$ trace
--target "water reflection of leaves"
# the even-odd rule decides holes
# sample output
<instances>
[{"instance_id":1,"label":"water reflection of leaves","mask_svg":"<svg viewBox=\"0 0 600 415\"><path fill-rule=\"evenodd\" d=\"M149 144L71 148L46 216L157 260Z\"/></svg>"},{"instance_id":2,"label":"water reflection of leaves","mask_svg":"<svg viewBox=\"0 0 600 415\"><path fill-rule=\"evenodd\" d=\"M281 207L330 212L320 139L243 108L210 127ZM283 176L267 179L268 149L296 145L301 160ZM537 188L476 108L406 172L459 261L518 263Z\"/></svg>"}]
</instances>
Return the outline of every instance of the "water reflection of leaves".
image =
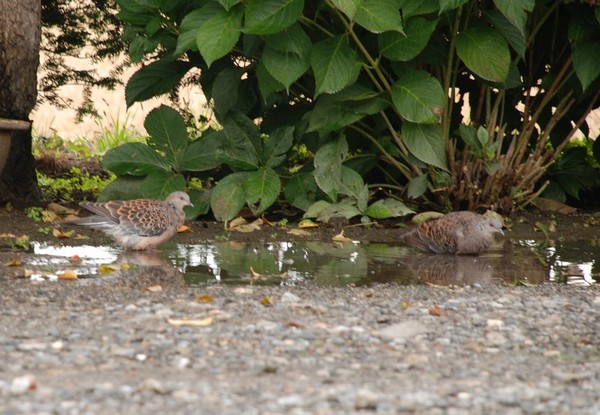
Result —
<instances>
[{"instance_id":1,"label":"water reflection of leaves","mask_svg":"<svg viewBox=\"0 0 600 415\"><path fill-rule=\"evenodd\" d=\"M477 256L443 255L427 254L417 254L405 257L401 260L418 278L427 283L431 284L444 286L453 285L468 285L478 283L489 283L493 281L495 261L493 257Z\"/></svg>"}]
</instances>

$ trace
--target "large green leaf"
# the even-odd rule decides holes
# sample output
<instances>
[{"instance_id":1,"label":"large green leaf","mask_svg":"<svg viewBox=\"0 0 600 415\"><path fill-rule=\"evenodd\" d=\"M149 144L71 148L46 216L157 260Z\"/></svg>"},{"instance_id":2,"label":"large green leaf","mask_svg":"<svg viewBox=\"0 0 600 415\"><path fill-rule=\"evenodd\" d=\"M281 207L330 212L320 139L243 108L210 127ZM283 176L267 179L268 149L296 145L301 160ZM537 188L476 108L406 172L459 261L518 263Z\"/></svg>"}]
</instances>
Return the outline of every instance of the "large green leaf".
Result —
<instances>
[{"instance_id":1,"label":"large green leaf","mask_svg":"<svg viewBox=\"0 0 600 415\"><path fill-rule=\"evenodd\" d=\"M527 19L527 12L531 12L535 5L535 0L494 0L494 3L501 12L519 31L523 35L525 35L525 31Z\"/></svg>"},{"instance_id":2,"label":"large green leaf","mask_svg":"<svg viewBox=\"0 0 600 415\"><path fill-rule=\"evenodd\" d=\"M198 50L196 39L198 30L208 19L222 11L222 7L216 2L210 2L203 7L195 10L186 15L183 19L180 26L175 55L178 55L188 50Z\"/></svg>"},{"instance_id":3,"label":"large green leaf","mask_svg":"<svg viewBox=\"0 0 600 415\"><path fill-rule=\"evenodd\" d=\"M575 46L573 52L573 65L577 76L581 83L584 92L590 85L600 74L600 41L596 40L590 40Z\"/></svg>"},{"instance_id":4,"label":"large green leaf","mask_svg":"<svg viewBox=\"0 0 600 415\"><path fill-rule=\"evenodd\" d=\"M179 160L183 155L188 143L187 128L183 119L179 113L174 109L165 105L161 105L150 112L146 117L144 124L146 130L150 136L148 143L151 147L165 154L168 161L171 165L177 165Z\"/></svg>"},{"instance_id":5,"label":"large green leaf","mask_svg":"<svg viewBox=\"0 0 600 415\"><path fill-rule=\"evenodd\" d=\"M439 13L441 14L447 11L455 9L468 2L470 0L439 0L440 9Z\"/></svg>"},{"instance_id":6,"label":"large green leaf","mask_svg":"<svg viewBox=\"0 0 600 415\"><path fill-rule=\"evenodd\" d=\"M241 31L243 12L243 8L240 4L228 10L223 9L209 18L208 20L201 25L197 32L196 39L198 49L208 65L229 53L235 45L240 35Z\"/></svg>"},{"instance_id":7,"label":"large green leaf","mask_svg":"<svg viewBox=\"0 0 600 415\"><path fill-rule=\"evenodd\" d=\"M381 34L378 38L380 53L384 56L391 60L398 61L408 61L414 59L427 45L432 34L436 27L438 20L428 20L422 17L413 17L406 22L405 30L405 34L390 31Z\"/></svg>"},{"instance_id":8,"label":"large green leaf","mask_svg":"<svg viewBox=\"0 0 600 415\"><path fill-rule=\"evenodd\" d=\"M516 27L509 22L503 14L496 10L486 11L485 15L494 26L506 39L515 52L523 59L525 59L526 42L525 35L520 32Z\"/></svg>"},{"instance_id":9,"label":"large green leaf","mask_svg":"<svg viewBox=\"0 0 600 415\"><path fill-rule=\"evenodd\" d=\"M507 42L501 34L495 29L482 27L473 27L462 32L458 35L456 45L457 54L469 69L482 78L491 81L504 83L509 73L510 61L510 52Z\"/></svg>"},{"instance_id":10,"label":"large green leaf","mask_svg":"<svg viewBox=\"0 0 600 415\"><path fill-rule=\"evenodd\" d=\"M243 68L229 67L220 71L215 78L211 91L212 98L213 96L215 112L219 120L224 119L228 112L235 108L240 97L240 91L241 77L245 70Z\"/></svg>"},{"instance_id":11,"label":"large green leaf","mask_svg":"<svg viewBox=\"0 0 600 415\"><path fill-rule=\"evenodd\" d=\"M363 190L364 182L360 174L350 168L346 166L342 165L340 186L337 193L349 196L356 200L360 199L361 195L360 195Z\"/></svg>"},{"instance_id":12,"label":"large green leaf","mask_svg":"<svg viewBox=\"0 0 600 415\"><path fill-rule=\"evenodd\" d=\"M332 218L343 218L350 219L354 217L362 214L361 210L356 206L356 201L348 198L346 198L339 202L330 204L319 211L316 219L321 222L326 223ZM310 209L314 209L312 205Z\"/></svg>"},{"instance_id":13,"label":"large green leaf","mask_svg":"<svg viewBox=\"0 0 600 415\"><path fill-rule=\"evenodd\" d=\"M191 189L188 193L193 207L186 207L186 216L188 220L195 220L198 216L206 214L210 208L210 204L211 190L205 189Z\"/></svg>"},{"instance_id":14,"label":"large green leaf","mask_svg":"<svg viewBox=\"0 0 600 415\"><path fill-rule=\"evenodd\" d=\"M346 14L349 18L373 33L381 33L387 31L397 31L402 32L402 20L399 10L397 0L335 0L331 2Z\"/></svg>"},{"instance_id":15,"label":"large green leaf","mask_svg":"<svg viewBox=\"0 0 600 415\"><path fill-rule=\"evenodd\" d=\"M229 175L219 181L212 191L211 196L211 209L216 219L220 221L227 221L233 218L237 215L244 205L246 200L244 188L244 183L251 173L247 172L237 172Z\"/></svg>"},{"instance_id":16,"label":"large green leaf","mask_svg":"<svg viewBox=\"0 0 600 415\"><path fill-rule=\"evenodd\" d=\"M429 182L429 174L425 173L411 179L408 184L407 189L407 196L412 199L416 199L421 196L427 191Z\"/></svg>"},{"instance_id":17,"label":"large green leaf","mask_svg":"<svg viewBox=\"0 0 600 415\"><path fill-rule=\"evenodd\" d=\"M258 62L256 69L256 74L259 87L260 91L262 97L265 102L271 93L287 89L286 86L280 82L276 80L266 68L262 60Z\"/></svg>"},{"instance_id":18,"label":"large green leaf","mask_svg":"<svg viewBox=\"0 0 600 415\"><path fill-rule=\"evenodd\" d=\"M192 66L189 62L178 61L171 59L162 59L144 66L131 76L127 84L125 93L127 106L131 106L134 102L140 102L173 90Z\"/></svg>"},{"instance_id":19,"label":"large green leaf","mask_svg":"<svg viewBox=\"0 0 600 415\"><path fill-rule=\"evenodd\" d=\"M148 198L164 199L166 196L175 191L184 191L186 184L186 179L180 174L176 174L169 171L156 171L149 174L144 180L141 187L141 190L144 196Z\"/></svg>"},{"instance_id":20,"label":"large green leaf","mask_svg":"<svg viewBox=\"0 0 600 415\"><path fill-rule=\"evenodd\" d=\"M254 214L257 215L263 212L275 202L281 190L281 182L277 173L270 168L263 167L249 174L244 183L244 189L246 197L246 202Z\"/></svg>"},{"instance_id":21,"label":"large green leaf","mask_svg":"<svg viewBox=\"0 0 600 415\"><path fill-rule=\"evenodd\" d=\"M141 190L141 186L145 177L137 176L123 175L117 177L104 188L98 197L98 202L106 202L112 200L123 200L143 198L144 196Z\"/></svg>"},{"instance_id":22,"label":"large green leaf","mask_svg":"<svg viewBox=\"0 0 600 415\"><path fill-rule=\"evenodd\" d=\"M264 144L262 158L263 164L267 167L274 168L283 163L286 159L286 155L288 151L292 146L294 138L293 132L295 127L289 126L287 127L281 127L276 129L270 133L268 138Z\"/></svg>"},{"instance_id":23,"label":"large green leaf","mask_svg":"<svg viewBox=\"0 0 600 415\"><path fill-rule=\"evenodd\" d=\"M348 145L344 136L340 137L322 146L316 153L313 161L315 168L313 174L320 189L334 202L336 201L342 178L342 163L348 152Z\"/></svg>"},{"instance_id":24,"label":"large green leaf","mask_svg":"<svg viewBox=\"0 0 600 415\"><path fill-rule=\"evenodd\" d=\"M401 10L402 15L405 20L412 16L422 15L434 13L439 11L440 7L440 0L398 0L398 6Z\"/></svg>"},{"instance_id":25,"label":"large green leaf","mask_svg":"<svg viewBox=\"0 0 600 415\"><path fill-rule=\"evenodd\" d=\"M280 32L295 23L299 18L302 13L304 5L304 0L249 0L245 12L245 23L244 32L254 34L268 34Z\"/></svg>"},{"instance_id":26,"label":"large green leaf","mask_svg":"<svg viewBox=\"0 0 600 415\"><path fill-rule=\"evenodd\" d=\"M147 145L143 143L132 142L134 143L126 143L107 151L103 159L103 167L108 170L120 175L127 174L138 176L144 176L158 170L168 171L170 167L167 161Z\"/></svg>"},{"instance_id":27,"label":"large green leaf","mask_svg":"<svg viewBox=\"0 0 600 415\"><path fill-rule=\"evenodd\" d=\"M313 175L309 173L300 173L291 178L285 186L285 198L289 204L299 209L306 211L315 201L318 190L318 187Z\"/></svg>"},{"instance_id":28,"label":"large green leaf","mask_svg":"<svg viewBox=\"0 0 600 415\"><path fill-rule=\"evenodd\" d=\"M394 85L391 96L395 107L406 120L417 123L439 123L441 111L444 105L445 97L443 90L438 80L430 75L429 73L421 70L413 70L400 77Z\"/></svg>"},{"instance_id":29,"label":"large green leaf","mask_svg":"<svg viewBox=\"0 0 600 415\"><path fill-rule=\"evenodd\" d=\"M200 138L193 142L188 146L178 167L181 171L206 171L217 167L220 163L219 158L221 142L218 135L213 133Z\"/></svg>"},{"instance_id":30,"label":"large green leaf","mask_svg":"<svg viewBox=\"0 0 600 415\"><path fill-rule=\"evenodd\" d=\"M229 114L223 123L223 129L214 133L223 141L220 154L219 160L237 169L248 170L254 170L259 167L262 154L262 144L257 126L249 118L242 114L233 112Z\"/></svg>"},{"instance_id":31,"label":"large green leaf","mask_svg":"<svg viewBox=\"0 0 600 415\"><path fill-rule=\"evenodd\" d=\"M315 44L312 49L310 59L316 83L315 96L324 93L334 93L355 82L360 72L360 64L355 51L351 49L345 36L335 36L321 41Z\"/></svg>"},{"instance_id":32,"label":"large green leaf","mask_svg":"<svg viewBox=\"0 0 600 415\"><path fill-rule=\"evenodd\" d=\"M276 34L263 36L265 44L270 48L281 52L292 53L304 57L304 56L309 57L312 44L311 40L298 23L296 23L284 31Z\"/></svg>"},{"instance_id":33,"label":"large green leaf","mask_svg":"<svg viewBox=\"0 0 600 415\"><path fill-rule=\"evenodd\" d=\"M286 90L288 90L290 85L301 77L311 65L307 56L301 56L294 53L286 52L282 52L272 48L266 47L263 52L263 62L265 67L271 75L274 78L285 86Z\"/></svg>"},{"instance_id":34,"label":"large green leaf","mask_svg":"<svg viewBox=\"0 0 600 415\"><path fill-rule=\"evenodd\" d=\"M365 214L370 217L376 219L387 219L387 218L404 216L415 212L407 207L404 203L398 200L391 198L387 198L378 200L372 204L366 209Z\"/></svg>"},{"instance_id":35,"label":"large green leaf","mask_svg":"<svg viewBox=\"0 0 600 415\"><path fill-rule=\"evenodd\" d=\"M442 134L441 126L428 124L417 124L404 121L402 124L402 138L410 153L423 162L443 169L448 170L447 160L445 150L445 143Z\"/></svg>"}]
</instances>

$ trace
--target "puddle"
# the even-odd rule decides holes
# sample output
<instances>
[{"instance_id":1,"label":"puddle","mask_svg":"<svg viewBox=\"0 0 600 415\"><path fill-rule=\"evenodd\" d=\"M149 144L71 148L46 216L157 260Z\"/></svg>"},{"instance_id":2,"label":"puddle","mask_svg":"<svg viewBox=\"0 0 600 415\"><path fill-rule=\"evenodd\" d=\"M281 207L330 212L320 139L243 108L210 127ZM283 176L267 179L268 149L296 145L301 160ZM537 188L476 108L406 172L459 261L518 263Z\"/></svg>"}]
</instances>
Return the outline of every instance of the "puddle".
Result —
<instances>
[{"instance_id":1,"label":"puddle","mask_svg":"<svg viewBox=\"0 0 600 415\"><path fill-rule=\"evenodd\" d=\"M125 281L133 276L146 279L145 283L176 283L189 286L204 286L214 284L298 285L310 281L319 286L358 286L379 283L454 285L499 283L520 284L536 284L551 282L578 285L593 285L599 280L600 252L594 241L565 241L546 244L531 240L503 241L481 256L426 255L405 246L379 243L336 243L308 242L296 243L278 242L258 244L229 241L192 245L166 244L159 252L130 252L108 246L51 246L35 244L34 254L22 258L26 267L33 269L32 279L52 280L67 269L73 269L82 281L99 282L115 278Z\"/></svg>"}]
</instances>

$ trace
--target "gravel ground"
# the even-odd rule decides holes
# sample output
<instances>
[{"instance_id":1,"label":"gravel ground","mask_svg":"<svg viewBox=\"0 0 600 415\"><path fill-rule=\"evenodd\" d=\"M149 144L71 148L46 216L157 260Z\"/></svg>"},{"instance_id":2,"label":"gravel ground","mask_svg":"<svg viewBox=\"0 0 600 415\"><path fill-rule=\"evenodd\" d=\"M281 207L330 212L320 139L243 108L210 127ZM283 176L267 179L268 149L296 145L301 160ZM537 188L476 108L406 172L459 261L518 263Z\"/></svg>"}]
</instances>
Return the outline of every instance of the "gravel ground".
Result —
<instances>
[{"instance_id":1,"label":"gravel ground","mask_svg":"<svg viewBox=\"0 0 600 415\"><path fill-rule=\"evenodd\" d=\"M294 287L221 286L187 289L178 278L149 271L121 278L50 282L37 282L0 275L2 311L0 318L0 414L199 414L367 414L600 414L600 288L548 284L535 287L473 286L454 289L431 286L378 285L366 288L319 288L309 285ZM159 291L148 291L148 287L160 285Z\"/></svg>"}]
</instances>

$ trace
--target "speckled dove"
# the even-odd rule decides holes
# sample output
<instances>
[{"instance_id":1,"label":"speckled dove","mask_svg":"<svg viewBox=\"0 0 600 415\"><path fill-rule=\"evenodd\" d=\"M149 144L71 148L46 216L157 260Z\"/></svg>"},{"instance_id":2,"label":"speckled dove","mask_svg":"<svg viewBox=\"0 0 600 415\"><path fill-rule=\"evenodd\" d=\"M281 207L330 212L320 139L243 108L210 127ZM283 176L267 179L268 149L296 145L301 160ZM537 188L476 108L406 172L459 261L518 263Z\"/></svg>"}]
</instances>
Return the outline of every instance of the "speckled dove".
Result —
<instances>
[{"instance_id":1,"label":"speckled dove","mask_svg":"<svg viewBox=\"0 0 600 415\"><path fill-rule=\"evenodd\" d=\"M420 224L400 237L402 242L422 250L440 254L478 254L488 249L493 242L495 232L504 235L502 229L503 223L498 218L487 218L479 214L467 211L459 211L450 213L438 218L433 219Z\"/></svg>"},{"instance_id":2,"label":"speckled dove","mask_svg":"<svg viewBox=\"0 0 600 415\"><path fill-rule=\"evenodd\" d=\"M134 250L152 249L174 236L179 228L184 223L185 215L183 208L187 206L193 206L187 194L179 191L169 194L164 201L147 199L139 199L123 201L111 201L104 203L85 202L80 205L95 214L84 218L60 222L61 225L74 226L83 226L102 231L113 238L123 247Z\"/></svg>"}]
</instances>

